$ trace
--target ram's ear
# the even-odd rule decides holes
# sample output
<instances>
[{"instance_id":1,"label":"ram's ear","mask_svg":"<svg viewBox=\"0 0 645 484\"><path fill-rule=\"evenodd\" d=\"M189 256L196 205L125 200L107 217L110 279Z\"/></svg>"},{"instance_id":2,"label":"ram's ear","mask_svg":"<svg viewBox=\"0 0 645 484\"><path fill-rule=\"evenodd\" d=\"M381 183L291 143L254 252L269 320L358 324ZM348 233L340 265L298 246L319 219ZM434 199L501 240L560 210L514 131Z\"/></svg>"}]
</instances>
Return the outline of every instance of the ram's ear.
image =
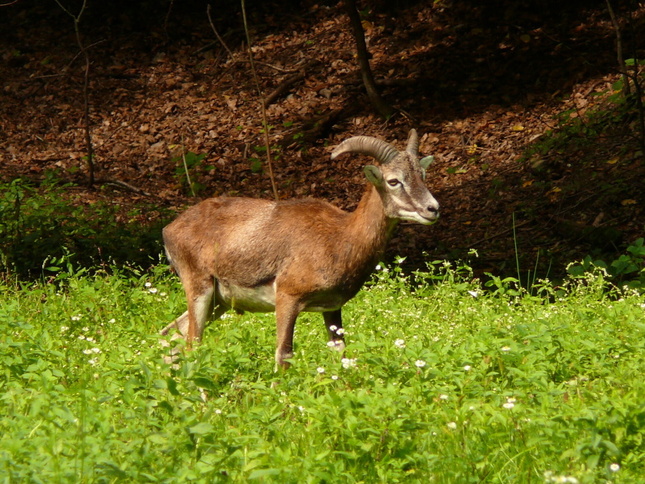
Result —
<instances>
[{"instance_id":1,"label":"ram's ear","mask_svg":"<svg viewBox=\"0 0 645 484\"><path fill-rule=\"evenodd\" d=\"M422 173L422 177L424 181L426 178L426 170L430 164L434 163L434 156L427 156L418 161L423 170Z\"/></svg>"},{"instance_id":2,"label":"ram's ear","mask_svg":"<svg viewBox=\"0 0 645 484\"><path fill-rule=\"evenodd\" d=\"M434 161L434 156L427 156L423 158L419 161L420 166L421 166L424 170L428 168L430 164L432 164Z\"/></svg>"},{"instance_id":3,"label":"ram's ear","mask_svg":"<svg viewBox=\"0 0 645 484\"><path fill-rule=\"evenodd\" d=\"M366 165L364 168L364 172L369 182L378 187L383 186L383 176L380 169L374 165Z\"/></svg>"}]
</instances>

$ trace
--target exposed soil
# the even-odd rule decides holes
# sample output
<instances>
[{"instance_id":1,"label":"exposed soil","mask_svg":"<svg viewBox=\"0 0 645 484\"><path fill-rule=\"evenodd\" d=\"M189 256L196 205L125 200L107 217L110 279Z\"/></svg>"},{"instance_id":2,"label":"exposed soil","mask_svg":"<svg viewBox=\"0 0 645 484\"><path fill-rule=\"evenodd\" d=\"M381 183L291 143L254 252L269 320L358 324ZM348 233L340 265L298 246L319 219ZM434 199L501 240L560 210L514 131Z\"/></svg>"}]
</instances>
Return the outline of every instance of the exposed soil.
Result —
<instances>
[{"instance_id":1,"label":"exposed soil","mask_svg":"<svg viewBox=\"0 0 645 484\"><path fill-rule=\"evenodd\" d=\"M618 80L614 31L603 1L558 2L465 1L411 2L393 12L377 5L363 20L373 69L385 99L400 111L387 122L377 116L364 95L355 57L355 45L340 4L267 2L249 7L253 54L263 98L284 86L267 107L270 143L275 149L275 176L280 198L314 196L353 210L366 184L361 167L367 160L354 156L331 161L329 155L334 146L351 135L372 135L401 146L412 126L421 133L420 152L436 156L428 174L428 184L443 208L441 222L431 227L402 224L387 253L402 255L415 267L428 260L468 258L468 249L478 249L477 271L514 274L516 251L523 271L537 270L539 276L562 274L566 263L592 252L617 253L645 231L643 181L645 166L637 139L637 119L623 119L618 125L588 117L595 109L611 107L612 84ZM156 10L143 1L140 9L119 1L91 7L80 21L80 30L90 58L90 114L98 184L83 191L84 204L104 198L127 209L145 200L178 210L204 197L224 194L272 198L265 159L259 98L247 54L238 2L227 3L212 12L214 24L227 46L218 41L208 21L205 4L197 1L169 10ZM87 183L83 115L84 60L76 43L73 20L53 3L24 0L0 9L0 176L6 179L21 176L38 180L52 170L64 179ZM546 145L544 134L557 128L565 111L567 122L575 118L586 120ZM625 46L639 45L633 34L644 21L643 9L632 12L633 30L624 25ZM187 183L184 159L195 191L194 197ZM621 19L627 19L626 11L617 10Z\"/></svg>"}]
</instances>

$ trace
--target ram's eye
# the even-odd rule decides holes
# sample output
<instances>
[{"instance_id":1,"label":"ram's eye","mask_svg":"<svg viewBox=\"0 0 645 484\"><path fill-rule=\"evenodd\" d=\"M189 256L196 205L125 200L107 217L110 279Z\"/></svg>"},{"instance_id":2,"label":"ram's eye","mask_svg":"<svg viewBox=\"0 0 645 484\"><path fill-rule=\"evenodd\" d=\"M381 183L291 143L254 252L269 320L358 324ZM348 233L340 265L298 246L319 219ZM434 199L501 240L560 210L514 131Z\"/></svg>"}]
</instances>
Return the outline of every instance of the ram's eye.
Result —
<instances>
[{"instance_id":1,"label":"ram's eye","mask_svg":"<svg viewBox=\"0 0 645 484\"><path fill-rule=\"evenodd\" d=\"M391 179L386 182L392 187L395 187L401 183L398 179Z\"/></svg>"}]
</instances>

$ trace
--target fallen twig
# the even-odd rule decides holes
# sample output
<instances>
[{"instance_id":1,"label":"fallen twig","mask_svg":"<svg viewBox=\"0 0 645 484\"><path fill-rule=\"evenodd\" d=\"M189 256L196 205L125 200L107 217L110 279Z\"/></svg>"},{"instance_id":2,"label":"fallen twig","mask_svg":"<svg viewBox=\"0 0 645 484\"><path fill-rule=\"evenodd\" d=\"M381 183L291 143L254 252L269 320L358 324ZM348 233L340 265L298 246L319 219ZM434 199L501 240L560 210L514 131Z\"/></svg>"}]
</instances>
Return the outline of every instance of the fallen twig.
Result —
<instances>
[{"instance_id":1,"label":"fallen twig","mask_svg":"<svg viewBox=\"0 0 645 484\"><path fill-rule=\"evenodd\" d=\"M264 100L264 106L267 107L288 91L293 85L305 78L305 73L304 68L302 71L294 75L287 78L276 87Z\"/></svg>"},{"instance_id":2,"label":"fallen twig","mask_svg":"<svg viewBox=\"0 0 645 484\"><path fill-rule=\"evenodd\" d=\"M141 189L121 180L113 179L102 179L104 178L96 180L97 183L105 185L110 185L125 189L132 192L140 194L146 196L151 197L152 195L144 190Z\"/></svg>"}]
</instances>

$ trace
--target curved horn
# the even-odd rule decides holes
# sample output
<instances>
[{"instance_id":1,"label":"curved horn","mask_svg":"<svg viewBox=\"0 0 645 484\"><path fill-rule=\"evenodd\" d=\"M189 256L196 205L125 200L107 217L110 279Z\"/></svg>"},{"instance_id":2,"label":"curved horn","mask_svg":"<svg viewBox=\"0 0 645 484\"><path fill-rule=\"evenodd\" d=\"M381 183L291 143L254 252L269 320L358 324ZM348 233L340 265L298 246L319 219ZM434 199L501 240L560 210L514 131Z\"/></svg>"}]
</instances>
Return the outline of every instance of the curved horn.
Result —
<instances>
[{"instance_id":1,"label":"curved horn","mask_svg":"<svg viewBox=\"0 0 645 484\"><path fill-rule=\"evenodd\" d=\"M407 144L406 150L411 156L418 157L418 150L419 142L417 133L415 129L410 129L409 136Z\"/></svg>"},{"instance_id":2,"label":"curved horn","mask_svg":"<svg viewBox=\"0 0 645 484\"><path fill-rule=\"evenodd\" d=\"M386 164L398 155L398 151L388 143L376 138L365 136L356 136L346 140L336 147L332 153L330 158L334 159L341 154L348 152L362 153L373 157L382 164Z\"/></svg>"}]
</instances>

